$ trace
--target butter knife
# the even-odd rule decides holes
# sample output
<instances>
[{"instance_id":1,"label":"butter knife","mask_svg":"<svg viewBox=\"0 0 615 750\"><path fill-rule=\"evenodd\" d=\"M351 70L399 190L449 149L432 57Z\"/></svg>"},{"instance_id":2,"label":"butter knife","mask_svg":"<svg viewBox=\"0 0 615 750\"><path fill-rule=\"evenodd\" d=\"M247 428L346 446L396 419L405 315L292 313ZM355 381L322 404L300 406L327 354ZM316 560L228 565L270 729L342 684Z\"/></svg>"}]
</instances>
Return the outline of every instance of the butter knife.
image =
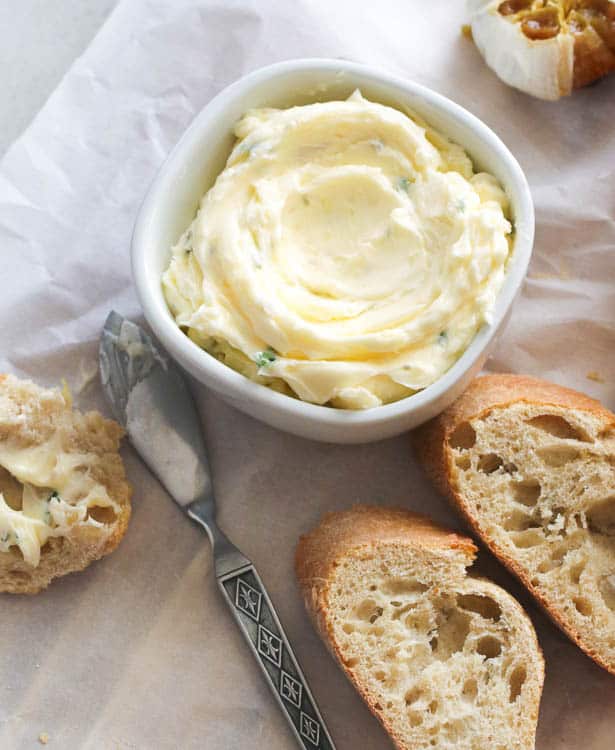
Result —
<instances>
[{"instance_id":1,"label":"butter knife","mask_svg":"<svg viewBox=\"0 0 615 750\"><path fill-rule=\"evenodd\" d=\"M178 367L160 352L142 328L111 311L103 328L100 345L99 360L102 385L116 419L125 427L130 440L149 468L188 516L205 530L212 544L217 582L225 600L259 664L265 677L301 748L305 750L334 750L334 745L271 601L255 567L229 540L216 524L216 505L206 450L196 409L186 382Z\"/></svg>"}]
</instances>

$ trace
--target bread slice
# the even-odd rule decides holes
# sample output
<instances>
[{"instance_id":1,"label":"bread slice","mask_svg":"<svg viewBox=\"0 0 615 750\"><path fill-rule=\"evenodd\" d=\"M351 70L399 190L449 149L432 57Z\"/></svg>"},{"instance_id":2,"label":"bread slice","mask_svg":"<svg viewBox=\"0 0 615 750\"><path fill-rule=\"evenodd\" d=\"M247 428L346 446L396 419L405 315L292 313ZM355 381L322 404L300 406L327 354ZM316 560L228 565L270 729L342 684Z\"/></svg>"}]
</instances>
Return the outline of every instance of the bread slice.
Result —
<instances>
[{"instance_id":1,"label":"bread slice","mask_svg":"<svg viewBox=\"0 0 615 750\"><path fill-rule=\"evenodd\" d=\"M448 410L414 434L415 446L426 468L440 490L448 495L486 545L528 588L563 631L600 665L615 674L615 416L598 402L578 392L540 380L516 375L490 375L478 378Z\"/></svg>"},{"instance_id":2,"label":"bread slice","mask_svg":"<svg viewBox=\"0 0 615 750\"><path fill-rule=\"evenodd\" d=\"M296 569L306 606L323 640L398 748L409 750L528 750L534 747L538 711L544 676L544 663L532 624L518 603L506 591L486 580L469 576L466 571L475 558L476 548L471 540L437 526L424 517L402 510L358 505L349 511L326 515L317 528L300 540L296 555Z\"/></svg>"},{"instance_id":3,"label":"bread slice","mask_svg":"<svg viewBox=\"0 0 615 750\"><path fill-rule=\"evenodd\" d=\"M35 593L46 587L53 578L81 569L115 549L125 532L130 514L130 490L118 450L123 431L119 425L95 412L83 414L72 408L69 394L56 389L44 389L29 381L22 381L11 375L0 375L0 592Z\"/></svg>"}]
</instances>

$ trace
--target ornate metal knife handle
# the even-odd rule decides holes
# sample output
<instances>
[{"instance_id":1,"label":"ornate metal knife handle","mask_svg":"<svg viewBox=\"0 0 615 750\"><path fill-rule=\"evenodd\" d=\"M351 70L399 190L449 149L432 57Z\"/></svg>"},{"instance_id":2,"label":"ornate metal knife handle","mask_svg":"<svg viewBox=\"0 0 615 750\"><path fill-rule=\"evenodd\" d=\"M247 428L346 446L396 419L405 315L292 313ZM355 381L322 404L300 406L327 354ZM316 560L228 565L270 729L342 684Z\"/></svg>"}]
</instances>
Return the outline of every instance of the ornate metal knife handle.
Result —
<instances>
[{"instance_id":1,"label":"ornate metal knife handle","mask_svg":"<svg viewBox=\"0 0 615 750\"><path fill-rule=\"evenodd\" d=\"M304 676L299 666L270 599L253 564L249 562L238 569L218 576L218 583L245 637L248 641L262 669L277 700L287 717L301 746L308 750L334 750L333 743L311 694Z\"/></svg>"},{"instance_id":2,"label":"ornate metal knife handle","mask_svg":"<svg viewBox=\"0 0 615 750\"><path fill-rule=\"evenodd\" d=\"M111 312L104 326L100 350L101 381L117 419L125 426L132 444L178 505L207 532L213 548L216 577L225 597L300 745L305 750L334 750L334 746L270 600L253 565L230 541L216 524L216 507L213 485L199 418L187 384L178 368L158 351L145 331L115 312Z\"/></svg>"}]
</instances>

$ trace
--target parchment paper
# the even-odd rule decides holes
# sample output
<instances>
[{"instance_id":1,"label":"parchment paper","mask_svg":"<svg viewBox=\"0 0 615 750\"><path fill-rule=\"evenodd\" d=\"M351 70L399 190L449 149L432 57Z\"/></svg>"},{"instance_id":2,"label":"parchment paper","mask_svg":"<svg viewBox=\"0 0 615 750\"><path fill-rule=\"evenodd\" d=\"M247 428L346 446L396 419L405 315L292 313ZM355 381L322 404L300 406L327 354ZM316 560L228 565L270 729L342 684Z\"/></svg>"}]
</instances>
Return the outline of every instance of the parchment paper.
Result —
<instances>
[{"instance_id":1,"label":"parchment paper","mask_svg":"<svg viewBox=\"0 0 615 750\"><path fill-rule=\"evenodd\" d=\"M493 127L518 157L529 178L537 208L537 238L530 274L509 326L489 367L540 375L583 390L615 408L615 76L554 105L533 100L499 83L461 32L463 4L445 0L362 3L351 0L238 1L124 0L28 129L0 164L0 368L51 385L66 376L80 406L106 410L95 375L97 338L110 307L138 320L140 314L129 271L129 242L136 211L155 172L196 112L218 91L244 73L267 63L298 56L338 56L375 64L431 86L471 110ZM293 740L255 664L215 589L208 543L198 529L182 516L128 446L124 448L127 469L134 488L134 514L127 536L116 553L82 573L58 581L38 597L0 597L0 748L35 748L39 733L48 732L50 749L295 748ZM389 748L386 737L327 654L304 615L291 567L295 542L326 511L362 501L397 504L419 510L458 527L460 523L422 477L404 437L375 444L351 447L321 445L284 435L245 417L201 390L200 399L215 476L222 526L259 568L277 606L340 750ZM547 676L538 734L538 750L611 750L615 745L615 680L582 655L536 610L522 590L483 551L480 564L528 605L547 658Z\"/></svg>"}]
</instances>

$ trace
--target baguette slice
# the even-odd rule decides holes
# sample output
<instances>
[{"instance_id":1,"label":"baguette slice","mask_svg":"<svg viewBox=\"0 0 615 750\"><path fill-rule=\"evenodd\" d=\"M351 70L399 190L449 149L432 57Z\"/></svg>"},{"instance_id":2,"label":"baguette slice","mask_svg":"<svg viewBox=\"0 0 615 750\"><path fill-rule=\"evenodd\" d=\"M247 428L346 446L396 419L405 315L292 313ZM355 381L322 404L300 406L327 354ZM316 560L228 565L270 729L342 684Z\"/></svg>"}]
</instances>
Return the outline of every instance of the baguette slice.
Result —
<instances>
[{"instance_id":1,"label":"baguette slice","mask_svg":"<svg viewBox=\"0 0 615 750\"><path fill-rule=\"evenodd\" d=\"M415 445L423 464L441 491L447 494L485 544L523 582L557 624L585 652L608 671L615 674L615 416L596 401L575 391L529 377L502 374L479 377L447 411L415 433Z\"/></svg>"},{"instance_id":2,"label":"baguette slice","mask_svg":"<svg viewBox=\"0 0 615 750\"><path fill-rule=\"evenodd\" d=\"M486 580L468 576L466 570L475 558L476 548L471 540L437 526L424 517L402 510L358 505L349 511L326 515L317 528L300 539L296 554L296 571L307 608L323 640L398 748L417 750L517 750L534 748L538 711L544 677L544 661L531 623L518 603L506 591Z\"/></svg>"},{"instance_id":3,"label":"baguette slice","mask_svg":"<svg viewBox=\"0 0 615 750\"><path fill-rule=\"evenodd\" d=\"M126 531L130 514L130 490L118 450L123 431L119 425L95 412L83 414L72 408L70 396L57 389L42 388L29 381L22 381L11 375L0 375L0 592L21 593L36 593L47 586L53 578L81 569L115 549Z\"/></svg>"}]
</instances>

